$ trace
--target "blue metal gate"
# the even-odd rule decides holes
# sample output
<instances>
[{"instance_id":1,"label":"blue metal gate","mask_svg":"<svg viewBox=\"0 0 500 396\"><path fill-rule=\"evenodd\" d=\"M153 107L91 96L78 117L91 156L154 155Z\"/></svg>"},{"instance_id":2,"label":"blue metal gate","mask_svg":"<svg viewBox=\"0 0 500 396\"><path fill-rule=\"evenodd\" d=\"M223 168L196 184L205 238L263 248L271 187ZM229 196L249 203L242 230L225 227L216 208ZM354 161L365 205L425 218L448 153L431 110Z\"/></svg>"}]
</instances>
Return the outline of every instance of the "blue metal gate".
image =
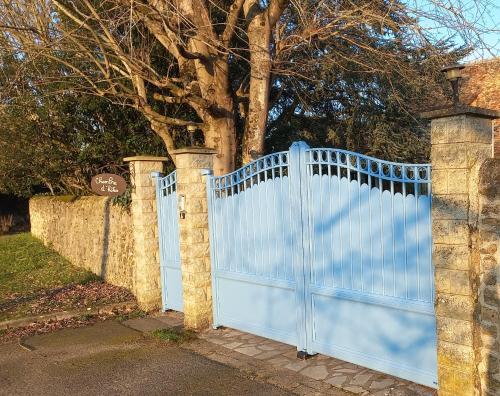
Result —
<instances>
[{"instance_id":1,"label":"blue metal gate","mask_svg":"<svg viewBox=\"0 0 500 396\"><path fill-rule=\"evenodd\" d=\"M228 175L208 178L214 312L214 326L224 325L295 345L299 351L318 352L437 388L437 365L431 253L430 190L430 166L423 164L397 164L338 149L310 149L304 142L297 142L287 151L265 156Z\"/></svg>"},{"instance_id":2,"label":"blue metal gate","mask_svg":"<svg viewBox=\"0 0 500 396\"><path fill-rule=\"evenodd\" d=\"M183 311L182 280L180 254L179 233L176 182L176 173L175 171L164 177L157 175L156 192L157 200L159 244L160 260L160 269L162 292L162 306L163 310L168 310Z\"/></svg>"}]
</instances>

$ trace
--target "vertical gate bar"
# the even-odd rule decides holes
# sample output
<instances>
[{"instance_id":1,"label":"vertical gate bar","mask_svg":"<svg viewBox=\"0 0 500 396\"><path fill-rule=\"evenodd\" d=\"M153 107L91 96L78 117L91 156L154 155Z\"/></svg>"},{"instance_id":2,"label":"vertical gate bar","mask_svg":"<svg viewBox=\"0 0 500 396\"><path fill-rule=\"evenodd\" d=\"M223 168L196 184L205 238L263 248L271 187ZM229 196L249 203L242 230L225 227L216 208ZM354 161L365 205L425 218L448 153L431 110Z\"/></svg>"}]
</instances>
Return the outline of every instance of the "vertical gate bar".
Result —
<instances>
[{"instance_id":1,"label":"vertical gate bar","mask_svg":"<svg viewBox=\"0 0 500 396\"><path fill-rule=\"evenodd\" d=\"M380 194L379 199L381 211L379 212L381 228L380 239L381 244L382 278L382 291L383 295L386 295L385 259L384 238L385 232L384 234L383 212L382 207L383 209L383 183L382 179L380 175L382 171L382 164L379 163L377 166L378 172L378 178L379 192Z\"/></svg>"},{"instance_id":2,"label":"vertical gate bar","mask_svg":"<svg viewBox=\"0 0 500 396\"><path fill-rule=\"evenodd\" d=\"M402 185L403 207L403 222L404 248L405 256L404 254L405 260L404 264L405 276L405 298L407 299L409 294L408 291L408 260L407 237L407 212L406 208L407 204L406 193L406 183L403 176L405 171L406 170L404 166L401 166L402 178Z\"/></svg>"},{"instance_id":3,"label":"vertical gate bar","mask_svg":"<svg viewBox=\"0 0 500 396\"><path fill-rule=\"evenodd\" d=\"M217 269L217 259L216 250L217 246L215 237L216 233L214 229L215 225L214 218L213 218L215 210L214 203L214 193L215 187L213 182L214 178L211 170L207 169L202 171L202 175L206 177L206 189L208 205L209 237L211 274L212 294L213 328L215 329L219 327L218 314L218 305L217 287L215 277Z\"/></svg>"},{"instance_id":4,"label":"vertical gate bar","mask_svg":"<svg viewBox=\"0 0 500 396\"><path fill-rule=\"evenodd\" d=\"M360 158L356 155L357 178L358 186L358 222L359 244L359 248L360 252L359 257L360 261L361 275L360 282L361 286L361 290L365 290L364 281L364 269L363 246L363 234L362 230L363 226L361 208L361 186L362 188L361 174L359 170L361 165L360 162Z\"/></svg>"},{"instance_id":5,"label":"vertical gate bar","mask_svg":"<svg viewBox=\"0 0 500 396\"><path fill-rule=\"evenodd\" d=\"M250 183L248 191L249 196L251 205L251 212L252 214L256 213L254 205L255 197L255 193L254 176L254 172L253 165L250 165L249 172ZM255 264L252 268L252 273L257 276L258 273L257 269L258 267L258 260L257 253L258 249L253 249L253 262ZM251 246L255 246L256 237L255 228L255 216L250 216L252 227L251 225L252 233L252 242ZM254 166L257 168L257 165Z\"/></svg>"},{"instance_id":6,"label":"vertical gate bar","mask_svg":"<svg viewBox=\"0 0 500 396\"><path fill-rule=\"evenodd\" d=\"M271 178L273 198L272 212L272 216L274 220L273 223L272 234L273 232L273 239L276 240L277 238L277 234L279 223L277 209L278 204L277 193L277 180L275 176L275 159L273 156L272 163L273 164ZM273 273L277 280L279 277L279 264L278 249L273 249L273 266L275 267Z\"/></svg>"},{"instance_id":7,"label":"vertical gate bar","mask_svg":"<svg viewBox=\"0 0 500 396\"><path fill-rule=\"evenodd\" d=\"M245 215L245 234L246 256L247 261L246 264L245 269L247 273L251 273L251 269L250 262L250 256L252 252L251 250L251 242L250 244L251 237L250 233L254 231L250 229L250 225L252 218L252 213L248 207L250 202L248 201L251 199L250 194L250 190L247 185L247 180L248 182L246 171L244 168L243 172L245 172L243 175L243 182L245 201L245 205L243 206Z\"/></svg>"},{"instance_id":8,"label":"vertical gate bar","mask_svg":"<svg viewBox=\"0 0 500 396\"><path fill-rule=\"evenodd\" d=\"M321 223L321 258L322 266L321 271L322 275L322 279L324 279L325 273L325 267L324 244L324 223L321 219L323 218L323 194L324 196L323 189L323 169L322 151L318 150L317 152L319 164L319 195L320 193L319 211L320 215L318 219ZM313 278L316 285L320 284L316 278L317 271L314 268L311 272L311 277ZM313 229L317 226L314 223L310 229ZM318 246L315 243L314 246Z\"/></svg>"},{"instance_id":9,"label":"vertical gate bar","mask_svg":"<svg viewBox=\"0 0 500 396\"><path fill-rule=\"evenodd\" d=\"M329 223L331 224L330 239L330 247L331 245L330 254L330 265L331 287L335 287L335 254L334 235L333 228L334 230L333 221L333 203L334 199L333 194L333 182L332 171L333 163L332 158L333 152L327 152L328 166L328 181L330 185L329 209Z\"/></svg>"},{"instance_id":10,"label":"vertical gate bar","mask_svg":"<svg viewBox=\"0 0 500 396\"><path fill-rule=\"evenodd\" d=\"M344 256L343 241L341 236L338 242L340 253L339 257L340 259L340 272L341 288L344 288ZM341 199L341 183L342 177L340 165L341 158L341 154L337 153L336 159L337 169L337 173L339 185L338 192L338 205L340 205ZM343 223L342 216L340 215L338 216L339 226L339 235L342 236L343 232L343 228L342 223Z\"/></svg>"},{"instance_id":11,"label":"vertical gate bar","mask_svg":"<svg viewBox=\"0 0 500 396\"><path fill-rule=\"evenodd\" d=\"M306 351L310 354L316 353L311 348L312 341L314 338L314 322L312 314L312 310L313 300L310 291L314 262L312 254L313 250L313 228L310 222L304 221L305 227L302 233L305 243L303 244L304 250L303 254L304 258L302 269L303 269L305 305L306 343L307 347ZM312 220L313 212L313 204L311 188L312 182L312 178L314 173L312 163L313 152L309 148L303 147L301 158L301 191L306 191L302 196L302 201L303 209L302 214L306 220ZM321 161L320 157L317 158Z\"/></svg>"},{"instance_id":12,"label":"vertical gate bar","mask_svg":"<svg viewBox=\"0 0 500 396\"><path fill-rule=\"evenodd\" d=\"M434 268L432 260L432 225L431 214L429 214L428 230L428 234L431 238L430 243L431 249L429 249L429 262L431 267L429 273L429 280L431 287L431 301L434 301ZM432 176L431 169L429 165L427 168L427 191L429 202L429 213L432 213L432 185L431 180Z\"/></svg>"},{"instance_id":13,"label":"vertical gate bar","mask_svg":"<svg viewBox=\"0 0 500 396\"><path fill-rule=\"evenodd\" d=\"M232 249L229 251L233 254L230 256L230 260L235 271L238 271L238 261L239 257L233 252L238 252L234 231L234 227L239 227L239 218L236 222L236 209L235 211L236 206L235 197L234 175L230 175L230 200L227 201L231 203L231 217L228 222L228 224L231 224L231 228L229 228L230 232L230 236L232 240ZM230 265L230 271L231 269L231 264Z\"/></svg>"},{"instance_id":14,"label":"vertical gate bar","mask_svg":"<svg viewBox=\"0 0 500 396\"><path fill-rule=\"evenodd\" d=\"M394 216L394 182L392 178L392 166L389 166L389 174L391 177L390 181L391 203L391 217L392 239L392 266L393 288L392 296L396 296L396 275L395 244L395 229L394 225L395 221Z\"/></svg>"},{"instance_id":15,"label":"vertical gate bar","mask_svg":"<svg viewBox=\"0 0 500 396\"><path fill-rule=\"evenodd\" d=\"M241 257L240 262L240 266L239 270L244 273L244 266L243 262L245 257L247 257L242 254L244 245L243 238L243 232L239 231L239 242L240 248L238 252L240 253ZM243 197L241 193L241 182L240 173L239 170L236 174L236 184L237 182L236 188L238 199L238 206L241 207L242 205ZM238 209L238 213L239 223L242 231L243 227L242 226L244 223L242 217L243 211L242 211Z\"/></svg>"},{"instance_id":16,"label":"vertical gate bar","mask_svg":"<svg viewBox=\"0 0 500 396\"><path fill-rule=\"evenodd\" d=\"M416 261L417 283L417 300L420 300L420 267L420 237L419 233L418 210L418 201L420 189L419 185L416 181L414 184L415 206L415 216L416 222L415 220L416 238L417 242L416 247ZM418 175L418 168L415 166L413 170L414 174L414 180L417 181Z\"/></svg>"},{"instance_id":17,"label":"vertical gate bar","mask_svg":"<svg viewBox=\"0 0 500 396\"><path fill-rule=\"evenodd\" d=\"M220 178L219 181L218 191L219 193L219 199L215 201L215 207L217 207L217 217L214 217L214 223L216 224L217 246L218 246L220 261L218 261L216 269L226 270L225 266L226 264L225 244L224 242L225 224L224 211L225 207L224 205L225 183L224 178Z\"/></svg>"},{"instance_id":18,"label":"vertical gate bar","mask_svg":"<svg viewBox=\"0 0 500 396\"><path fill-rule=\"evenodd\" d=\"M306 191L305 184L307 182L305 154L309 146L304 142L297 142L292 144L289 151L289 175L290 203L291 213L298 220L292 223L293 230L292 234L294 239L294 249L293 259L296 289L297 319L297 351L308 351L308 339L306 317L306 295L305 264L306 256L305 254L307 243L304 230L308 220L304 204Z\"/></svg>"},{"instance_id":19,"label":"vertical gate bar","mask_svg":"<svg viewBox=\"0 0 500 396\"><path fill-rule=\"evenodd\" d=\"M157 213L158 235L160 262L160 284L162 288L162 311L164 311L166 303L165 298L164 282L163 255L164 250L163 243L163 237L164 233L162 229L162 213L161 194L162 174L159 172L152 172L151 177L155 179L156 183L156 193Z\"/></svg>"},{"instance_id":20,"label":"vertical gate bar","mask_svg":"<svg viewBox=\"0 0 500 396\"><path fill-rule=\"evenodd\" d=\"M374 293L374 281L373 258L373 239L372 212L371 198L372 190L372 178L371 171L372 173L371 161L368 159L366 163L367 167L368 189L368 193L369 205L368 204L369 213L368 218L369 216L370 242L370 259L371 281L371 292Z\"/></svg>"},{"instance_id":21,"label":"vertical gate bar","mask_svg":"<svg viewBox=\"0 0 500 396\"><path fill-rule=\"evenodd\" d=\"M280 230L281 234L282 246L286 248L286 240L284 230L284 224L286 224L285 209L285 205L281 204L281 228ZM282 155L279 155L279 172L280 194L280 200L284 200L283 191L284 178L283 175L283 159ZM286 262L286 253L281 250L282 252L283 261ZM285 268L285 273L284 271L285 278L289 279L290 277ZM279 275L279 270L280 266L278 264L278 277Z\"/></svg>"},{"instance_id":22,"label":"vertical gate bar","mask_svg":"<svg viewBox=\"0 0 500 396\"><path fill-rule=\"evenodd\" d=\"M352 252L352 230L351 217L352 219L351 210L351 155L346 153L347 182L348 180L348 215L349 237L349 259L350 277L350 281L349 288L353 288L353 275Z\"/></svg>"}]
</instances>

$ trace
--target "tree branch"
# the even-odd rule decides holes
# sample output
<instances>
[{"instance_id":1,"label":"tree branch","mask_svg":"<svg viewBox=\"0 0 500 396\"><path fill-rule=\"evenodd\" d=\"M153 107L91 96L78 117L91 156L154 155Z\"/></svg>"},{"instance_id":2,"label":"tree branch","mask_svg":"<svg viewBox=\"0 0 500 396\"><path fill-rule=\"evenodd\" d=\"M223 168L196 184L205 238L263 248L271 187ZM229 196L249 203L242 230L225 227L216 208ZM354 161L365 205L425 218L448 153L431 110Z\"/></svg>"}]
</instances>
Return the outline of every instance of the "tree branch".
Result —
<instances>
[{"instance_id":1,"label":"tree branch","mask_svg":"<svg viewBox=\"0 0 500 396\"><path fill-rule=\"evenodd\" d=\"M274 27L283 13L285 9L288 5L289 4L289 0L271 0L269 6L267 10L267 14L271 30Z\"/></svg>"},{"instance_id":2,"label":"tree branch","mask_svg":"<svg viewBox=\"0 0 500 396\"><path fill-rule=\"evenodd\" d=\"M234 34L236 25L238 20L238 17L242 9L245 0L236 0L231 6L226 22L226 26L221 36L221 41L224 48L228 48L231 40Z\"/></svg>"}]
</instances>

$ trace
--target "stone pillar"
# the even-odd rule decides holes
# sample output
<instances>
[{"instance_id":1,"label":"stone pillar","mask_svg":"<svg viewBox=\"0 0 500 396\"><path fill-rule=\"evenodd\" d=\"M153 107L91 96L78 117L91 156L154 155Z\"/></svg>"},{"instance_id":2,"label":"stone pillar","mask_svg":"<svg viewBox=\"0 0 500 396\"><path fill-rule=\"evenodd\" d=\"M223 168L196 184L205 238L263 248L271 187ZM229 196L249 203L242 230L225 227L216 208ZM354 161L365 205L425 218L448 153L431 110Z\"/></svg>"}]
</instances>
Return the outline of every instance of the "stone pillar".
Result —
<instances>
[{"instance_id":1,"label":"stone pillar","mask_svg":"<svg viewBox=\"0 0 500 396\"><path fill-rule=\"evenodd\" d=\"M435 269L435 305L437 326L438 372L439 395L446 396L460 395L465 396L478 394L479 382L477 359L479 326L478 321L478 290L479 260L477 247L478 233L477 229L479 206L478 180L479 168L487 159L492 157L492 120L498 116L498 112L465 106L423 113L423 116L431 119L432 206L433 262Z\"/></svg>"},{"instance_id":2,"label":"stone pillar","mask_svg":"<svg viewBox=\"0 0 500 396\"><path fill-rule=\"evenodd\" d=\"M134 243L135 281L135 294L141 309L148 311L160 308L161 304L161 296L159 250L157 223L156 196L155 181L151 176L151 172L163 172L163 162L169 160L165 157L139 156L125 158L124 161L130 163L130 169L132 188L132 200L131 209Z\"/></svg>"},{"instance_id":3,"label":"stone pillar","mask_svg":"<svg viewBox=\"0 0 500 396\"><path fill-rule=\"evenodd\" d=\"M180 215L179 223L180 233L180 250L182 274L184 314L184 323L186 328L200 330L209 327L212 322L212 307L211 274L207 195L205 179L202 175L202 170L207 169L212 170L215 150L198 147L178 149L174 153L176 159L177 173L177 191L179 204L184 206L183 211Z\"/></svg>"}]
</instances>

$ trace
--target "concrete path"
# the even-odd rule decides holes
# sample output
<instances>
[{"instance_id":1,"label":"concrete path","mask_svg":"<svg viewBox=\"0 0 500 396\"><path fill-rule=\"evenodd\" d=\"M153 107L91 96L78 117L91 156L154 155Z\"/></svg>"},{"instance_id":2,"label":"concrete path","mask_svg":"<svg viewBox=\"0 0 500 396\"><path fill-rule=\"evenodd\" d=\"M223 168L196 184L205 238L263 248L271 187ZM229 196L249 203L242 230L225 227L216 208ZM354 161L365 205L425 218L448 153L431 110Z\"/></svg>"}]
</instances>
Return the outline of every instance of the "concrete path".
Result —
<instances>
[{"instance_id":1,"label":"concrete path","mask_svg":"<svg viewBox=\"0 0 500 396\"><path fill-rule=\"evenodd\" d=\"M25 349L15 343L0 346L0 395L183 395L287 395L291 393L272 385L254 380L240 371L209 359L184 348L145 338L142 334L115 321L106 321L89 327L63 330L45 335L32 337L24 341Z\"/></svg>"}]
</instances>

